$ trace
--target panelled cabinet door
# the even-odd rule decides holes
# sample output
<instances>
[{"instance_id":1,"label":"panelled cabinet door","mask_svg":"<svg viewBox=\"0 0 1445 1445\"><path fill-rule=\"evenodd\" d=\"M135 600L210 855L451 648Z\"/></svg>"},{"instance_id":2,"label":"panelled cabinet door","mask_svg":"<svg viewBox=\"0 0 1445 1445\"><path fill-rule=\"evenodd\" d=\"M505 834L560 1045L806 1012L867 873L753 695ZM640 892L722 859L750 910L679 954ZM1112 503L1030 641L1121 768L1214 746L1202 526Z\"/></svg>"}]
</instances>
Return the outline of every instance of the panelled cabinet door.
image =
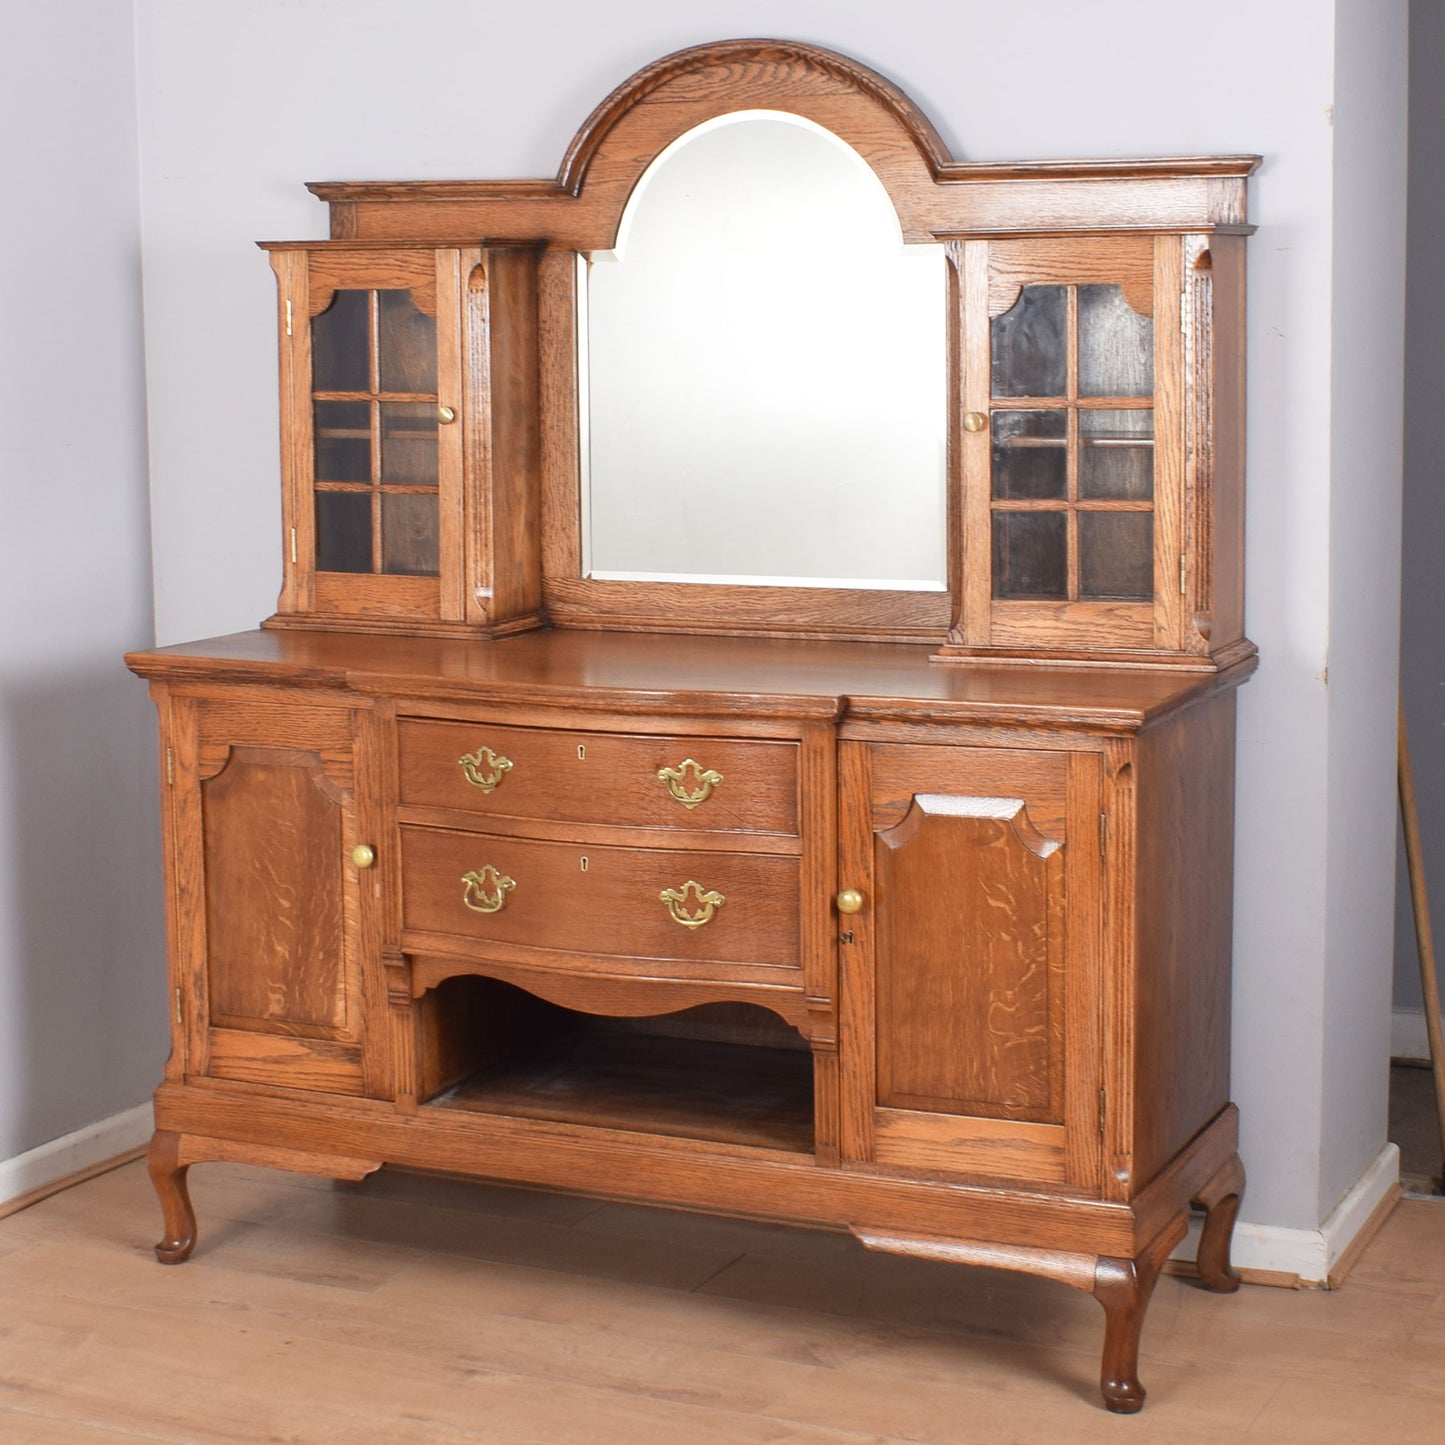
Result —
<instances>
[{"instance_id":1,"label":"panelled cabinet door","mask_svg":"<svg viewBox=\"0 0 1445 1445\"><path fill-rule=\"evenodd\" d=\"M1098 759L1092 754L848 743L842 747L845 828L839 882L864 894L862 911L844 919L845 1035L841 1041L854 1136L845 1143L852 1157L927 1172L1096 1191L1100 1161Z\"/></svg>"},{"instance_id":2,"label":"panelled cabinet door","mask_svg":"<svg viewBox=\"0 0 1445 1445\"><path fill-rule=\"evenodd\" d=\"M368 1058L364 1017L366 959L375 953L377 902L370 869L358 868L352 715L348 708L272 703L232 697L176 699L172 707L178 938L186 1074L352 1095L374 1092L368 1077L380 1078L380 1061Z\"/></svg>"}]
</instances>

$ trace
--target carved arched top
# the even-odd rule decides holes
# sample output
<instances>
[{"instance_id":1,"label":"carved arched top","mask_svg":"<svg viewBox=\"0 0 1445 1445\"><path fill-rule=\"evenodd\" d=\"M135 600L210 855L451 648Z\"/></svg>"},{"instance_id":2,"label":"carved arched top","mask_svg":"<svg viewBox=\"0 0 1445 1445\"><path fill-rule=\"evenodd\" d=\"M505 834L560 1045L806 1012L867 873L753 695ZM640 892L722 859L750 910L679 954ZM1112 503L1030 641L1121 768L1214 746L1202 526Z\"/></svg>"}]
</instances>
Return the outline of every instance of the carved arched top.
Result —
<instances>
[{"instance_id":1,"label":"carved arched top","mask_svg":"<svg viewBox=\"0 0 1445 1445\"><path fill-rule=\"evenodd\" d=\"M915 152L935 177L951 159L939 135L923 112L896 86L872 70L837 53L819 47L788 41L740 39L701 45L677 51L643 68L614 90L588 117L569 147L559 171L558 184L573 194L580 192L594 160L607 153L607 140L631 112L665 103L673 109L702 107L706 112L677 129L678 136L697 123L731 111L762 106L764 96L769 107L807 115L806 107L816 104L855 116L860 125L871 119L880 132L876 143L886 148L905 147Z\"/></svg>"},{"instance_id":2,"label":"carved arched top","mask_svg":"<svg viewBox=\"0 0 1445 1445\"><path fill-rule=\"evenodd\" d=\"M811 120L853 147L875 171L897 210L906 242L956 235L1233 229L1246 226L1244 183L1259 157L1238 156L1086 161L964 162L953 160L929 118L897 85L857 61L816 46L782 40L740 39L701 45L668 55L637 72L610 93L581 125L553 179L325 182L308 187L333 206L331 239L356 242L443 241L454 244L539 242L584 251L611 249L626 200L649 164L674 140L706 121L741 110L779 110Z\"/></svg>"}]
</instances>

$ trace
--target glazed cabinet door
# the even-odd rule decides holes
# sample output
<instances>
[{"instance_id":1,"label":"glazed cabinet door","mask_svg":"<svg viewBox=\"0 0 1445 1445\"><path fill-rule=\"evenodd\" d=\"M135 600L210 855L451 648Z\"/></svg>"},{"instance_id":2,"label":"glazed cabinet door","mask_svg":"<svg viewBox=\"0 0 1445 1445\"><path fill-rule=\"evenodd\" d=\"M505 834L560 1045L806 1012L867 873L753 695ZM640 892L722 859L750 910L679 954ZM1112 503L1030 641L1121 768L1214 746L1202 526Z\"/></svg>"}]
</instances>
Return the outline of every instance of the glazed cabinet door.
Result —
<instances>
[{"instance_id":1,"label":"glazed cabinet door","mask_svg":"<svg viewBox=\"0 0 1445 1445\"><path fill-rule=\"evenodd\" d=\"M844 1006L840 1048L848 1098L846 1156L906 1170L1097 1192L1100 1166L1100 763L1094 753L850 743L842 744L840 885L863 895L857 913L839 912ZM839 895L843 909L859 901Z\"/></svg>"},{"instance_id":2,"label":"glazed cabinet door","mask_svg":"<svg viewBox=\"0 0 1445 1445\"><path fill-rule=\"evenodd\" d=\"M954 641L1001 649L1176 651L1182 646L1188 563L1185 554L1187 367L1207 372L1208 348L1188 350L1180 322L1186 275L1199 253L1177 235L968 240L957 256L963 280L962 366L965 574L962 626Z\"/></svg>"},{"instance_id":3,"label":"glazed cabinet door","mask_svg":"<svg viewBox=\"0 0 1445 1445\"><path fill-rule=\"evenodd\" d=\"M357 765L369 750L370 715L352 708L236 692L170 699L166 734L174 922L174 996L178 1058L186 1075L351 1095L383 1093L382 1028L371 1046L365 1016L377 944L378 893L358 819Z\"/></svg>"},{"instance_id":4,"label":"glazed cabinet door","mask_svg":"<svg viewBox=\"0 0 1445 1445\"><path fill-rule=\"evenodd\" d=\"M532 248L371 249L272 247L278 286L286 572L278 614L371 630L449 631L465 626L517 628L540 607L537 480L536 254Z\"/></svg>"}]
</instances>

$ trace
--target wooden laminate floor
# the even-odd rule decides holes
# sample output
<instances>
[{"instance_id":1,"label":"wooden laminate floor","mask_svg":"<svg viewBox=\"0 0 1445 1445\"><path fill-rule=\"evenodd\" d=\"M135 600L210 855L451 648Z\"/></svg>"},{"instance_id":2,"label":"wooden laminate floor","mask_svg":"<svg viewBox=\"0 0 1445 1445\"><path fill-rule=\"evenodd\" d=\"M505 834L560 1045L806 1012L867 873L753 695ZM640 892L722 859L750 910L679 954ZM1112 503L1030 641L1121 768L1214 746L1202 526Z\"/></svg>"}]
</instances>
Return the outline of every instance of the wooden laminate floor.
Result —
<instances>
[{"instance_id":1,"label":"wooden laminate floor","mask_svg":"<svg viewBox=\"0 0 1445 1445\"><path fill-rule=\"evenodd\" d=\"M1138 1418L1106 1415L1095 1393L1103 1314L1090 1297L1045 1280L869 1255L847 1238L395 1174L354 1187L223 1164L192 1168L202 1242L189 1264L161 1268L150 1253L161 1224L142 1165L137 1162L0 1221L0 1442L108 1445L139 1441L471 1445L876 1445L880 1442L1186 1442L1360 1442L1445 1440L1445 1201L1405 1200L1375 1240L1343 1290L1332 1293L1248 1287L1230 1298L1162 1278L1145 1329L1141 1372L1151 1398Z\"/></svg>"}]
</instances>

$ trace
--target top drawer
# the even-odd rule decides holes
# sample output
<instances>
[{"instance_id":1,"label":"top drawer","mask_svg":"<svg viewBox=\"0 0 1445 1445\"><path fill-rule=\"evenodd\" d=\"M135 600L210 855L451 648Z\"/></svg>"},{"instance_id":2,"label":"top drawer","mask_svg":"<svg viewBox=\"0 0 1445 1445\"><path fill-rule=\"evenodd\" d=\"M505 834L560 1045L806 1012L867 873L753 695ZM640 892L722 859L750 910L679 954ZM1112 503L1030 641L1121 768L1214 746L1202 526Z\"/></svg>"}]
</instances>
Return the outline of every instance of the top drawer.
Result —
<instances>
[{"instance_id":1,"label":"top drawer","mask_svg":"<svg viewBox=\"0 0 1445 1445\"><path fill-rule=\"evenodd\" d=\"M401 803L501 817L610 825L794 835L798 834L798 746L795 742L634 735L494 725L403 720L399 727Z\"/></svg>"}]
</instances>

